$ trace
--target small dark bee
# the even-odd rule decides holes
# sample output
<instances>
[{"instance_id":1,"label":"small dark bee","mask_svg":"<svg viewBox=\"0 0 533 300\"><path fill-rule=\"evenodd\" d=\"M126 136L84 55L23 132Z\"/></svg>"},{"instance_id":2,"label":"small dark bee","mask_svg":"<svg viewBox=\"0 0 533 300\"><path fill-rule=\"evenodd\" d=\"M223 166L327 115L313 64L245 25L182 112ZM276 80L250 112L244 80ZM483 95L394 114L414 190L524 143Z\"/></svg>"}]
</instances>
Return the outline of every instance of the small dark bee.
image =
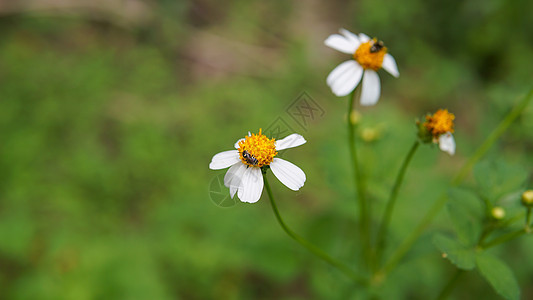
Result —
<instances>
[{"instance_id":1,"label":"small dark bee","mask_svg":"<svg viewBox=\"0 0 533 300\"><path fill-rule=\"evenodd\" d=\"M254 166L258 164L258 160L251 154L247 151L245 149L242 153L243 158L251 165L255 165Z\"/></svg>"},{"instance_id":2,"label":"small dark bee","mask_svg":"<svg viewBox=\"0 0 533 300\"><path fill-rule=\"evenodd\" d=\"M378 42L374 42L371 47L370 50L371 53L375 53L380 51L384 46L384 43L381 41L376 41Z\"/></svg>"}]
</instances>

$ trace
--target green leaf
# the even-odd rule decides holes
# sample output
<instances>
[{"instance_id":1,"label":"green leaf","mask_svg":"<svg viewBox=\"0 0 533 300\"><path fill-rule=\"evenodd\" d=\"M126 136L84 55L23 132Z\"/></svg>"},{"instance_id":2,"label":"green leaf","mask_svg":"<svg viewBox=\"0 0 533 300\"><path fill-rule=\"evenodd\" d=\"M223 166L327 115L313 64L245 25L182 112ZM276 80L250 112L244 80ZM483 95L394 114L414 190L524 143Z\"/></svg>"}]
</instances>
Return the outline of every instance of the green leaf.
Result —
<instances>
[{"instance_id":1,"label":"green leaf","mask_svg":"<svg viewBox=\"0 0 533 300\"><path fill-rule=\"evenodd\" d=\"M465 270L470 270L474 269L475 265L475 258L476 254L473 248L469 248L454 240L441 234L435 234L433 241L439 250L443 252L443 257L447 258L451 263L455 265L459 268Z\"/></svg>"},{"instance_id":2,"label":"green leaf","mask_svg":"<svg viewBox=\"0 0 533 300\"><path fill-rule=\"evenodd\" d=\"M504 195L515 191L521 188L528 176L528 172L523 167L507 164L502 161L485 161L476 165L473 170L474 176L480 189L480 194L493 202Z\"/></svg>"},{"instance_id":3,"label":"green leaf","mask_svg":"<svg viewBox=\"0 0 533 300\"><path fill-rule=\"evenodd\" d=\"M482 229L483 219L483 206L480 200L474 193L456 188L454 189L450 189L449 193L449 200L447 206L448 212L456 233L460 241L467 246L473 246L477 244Z\"/></svg>"},{"instance_id":4,"label":"green leaf","mask_svg":"<svg viewBox=\"0 0 533 300\"><path fill-rule=\"evenodd\" d=\"M476 260L479 270L483 277L490 283L497 293L507 299L519 299L520 295L520 290L513 273L509 267L502 261L496 257L485 252L478 254Z\"/></svg>"}]
</instances>

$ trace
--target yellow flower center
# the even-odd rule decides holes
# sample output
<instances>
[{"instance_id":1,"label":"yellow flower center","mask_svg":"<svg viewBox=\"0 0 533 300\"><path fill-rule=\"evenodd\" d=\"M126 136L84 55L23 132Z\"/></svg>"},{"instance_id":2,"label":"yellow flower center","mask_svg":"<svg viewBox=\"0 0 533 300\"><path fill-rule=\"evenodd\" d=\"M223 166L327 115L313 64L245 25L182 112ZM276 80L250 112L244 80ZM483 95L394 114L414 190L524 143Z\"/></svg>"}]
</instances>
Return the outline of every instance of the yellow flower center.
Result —
<instances>
[{"instance_id":1,"label":"yellow flower center","mask_svg":"<svg viewBox=\"0 0 533 300\"><path fill-rule=\"evenodd\" d=\"M435 114L426 116L426 122L424 122L424 125L429 132L433 135L433 137L437 138L441 135L447 132L453 133L454 131L453 127L454 123L453 121L455 118L454 114L449 113L447 109L439 109Z\"/></svg>"},{"instance_id":2,"label":"yellow flower center","mask_svg":"<svg viewBox=\"0 0 533 300\"><path fill-rule=\"evenodd\" d=\"M240 158L243 163L249 166L254 167L261 167L265 165L269 165L273 160L273 159L278 153L275 148L275 138L269 139L264 135L262 133L260 129L258 134L251 134L250 136L246 136L244 140L239 141L239 148Z\"/></svg>"},{"instance_id":3,"label":"yellow flower center","mask_svg":"<svg viewBox=\"0 0 533 300\"><path fill-rule=\"evenodd\" d=\"M371 69L377 71L382 67L383 59L387 52L387 48L383 46L383 42L378 42L376 38L375 38L367 42L361 44L357 49L353 55L353 59L357 61L364 69Z\"/></svg>"}]
</instances>

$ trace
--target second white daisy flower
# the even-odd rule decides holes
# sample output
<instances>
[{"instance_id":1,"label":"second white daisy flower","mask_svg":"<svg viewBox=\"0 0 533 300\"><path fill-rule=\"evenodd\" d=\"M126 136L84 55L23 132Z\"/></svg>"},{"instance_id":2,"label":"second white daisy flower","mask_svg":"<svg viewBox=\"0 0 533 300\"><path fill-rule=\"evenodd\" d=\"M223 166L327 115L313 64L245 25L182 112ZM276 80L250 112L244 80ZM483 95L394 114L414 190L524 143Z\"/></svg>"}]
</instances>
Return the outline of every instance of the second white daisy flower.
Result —
<instances>
[{"instance_id":1,"label":"second white daisy flower","mask_svg":"<svg viewBox=\"0 0 533 300\"><path fill-rule=\"evenodd\" d=\"M395 60L391 55L387 53L387 49L382 42L375 39L371 39L366 35L362 33L358 35L344 29L340 29L340 34L334 34L329 36L325 41L325 45L341 52L352 55L352 59L342 63L333 70L327 77L327 83L330 87L335 95L340 96L346 96L352 92L362 79L362 87L360 103L365 106L375 105L378 101L380 96L380 80L376 71L382 68L395 77L399 77L399 72Z\"/></svg>"},{"instance_id":2,"label":"second white daisy flower","mask_svg":"<svg viewBox=\"0 0 533 300\"><path fill-rule=\"evenodd\" d=\"M237 193L238 198L243 202L254 203L260 199L263 188L263 178L262 167L269 166L275 176L285 185L290 189L296 191L300 189L304 184L306 180L305 173L297 166L287 161L277 157L278 151L299 146L307 142L300 134L292 134L281 140L270 139L263 135L260 129L258 134L250 134L244 138L237 141L235 145L236 150L225 151L217 154L212 158L209 168L215 170L220 169L229 168L224 178L224 185L230 189L230 194L232 198Z\"/></svg>"}]
</instances>

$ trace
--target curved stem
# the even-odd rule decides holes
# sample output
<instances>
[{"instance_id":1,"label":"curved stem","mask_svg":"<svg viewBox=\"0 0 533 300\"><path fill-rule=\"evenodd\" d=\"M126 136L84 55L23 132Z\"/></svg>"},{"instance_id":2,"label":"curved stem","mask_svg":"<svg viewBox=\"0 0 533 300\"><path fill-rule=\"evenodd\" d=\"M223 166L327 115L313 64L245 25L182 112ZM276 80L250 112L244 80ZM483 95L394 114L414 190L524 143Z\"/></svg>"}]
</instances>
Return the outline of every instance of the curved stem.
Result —
<instances>
[{"instance_id":1,"label":"curved stem","mask_svg":"<svg viewBox=\"0 0 533 300\"><path fill-rule=\"evenodd\" d=\"M508 128L513 122L523 111L527 106L533 97L533 89L529 91L529 92L518 105L513 108L490 134L483 143L462 167L451 182L451 186L455 186L462 182L477 161L481 159L496 141ZM446 194L443 194L433 205L419 224L397 249L393 254L382 270L385 273L393 269L409 250L418 238L431 223L434 218L446 204L448 198Z\"/></svg>"},{"instance_id":2,"label":"curved stem","mask_svg":"<svg viewBox=\"0 0 533 300\"><path fill-rule=\"evenodd\" d=\"M353 271L347 266L341 262L331 257L326 253L322 250L309 242L291 230L285 223L280 215L276 204L268 181L265 173L263 176L264 184L266 188L272 207L272 208L277 220L285 232L293 239L312 253L316 256L320 258L341 271L342 272L356 283L361 284L365 284L366 282L365 278L357 274Z\"/></svg>"},{"instance_id":3,"label":"curved stem","mask_svg":"<svg viewBox=\"0 0 533 300\"><path fill-rule=\"evenodd\" d=\"M513 239L525 234L528 234L527 229L524 228L501 236L492 240L492 241L481 246L482 249L486 249L506 242Z\"/></svg>"},{"instance_id":4,"label":"curved stem","mask_svg":"<svg viewBox=\"0 0 533 300\"><path fill-rule=\"evenodd\" d=\"M465 165L461 168L459 172L452 181L453 185L459 184L468 174L476 162L481 159L497 140L508 128L523 111L526 108L533 97L533 89L531 89L518 105L513 108L498 125L490 134L483 143L470 158Z\"/></svg>"},{"instance_id":5,"label":"curved stem","mask_svg":"<svg viewBox=\"0 0 533 300\"><path fill-rule=\"evenodd\" d=\"M360 233L363 244L363 255L368 259L363 259L367 262L370 255L369 249L370 250L369 215L366 198L365 187L362 174L359 166L356 148L355 133L355 126L351 120L351 114L353 110L353 106L356 99L356 94L359 89L357 88L352 92L348 98L348 109L347 113L348 133L348 139L349 149L352 160L354 176L354 184L356 189L360 212L359 216L360 220Z\"/></svg>"},{"instance_id":6,"label":"curved stem","mask_svg":"<svg viewBox=\"0 0 533 300\"><path fill-rule=\"evenodd\" d=\"M401 167L398 173L393 187L390 194L387 204L379 229L377 237L376 252L376 263L379 264L381 259L381 255L385 247L385 237L387 233L390 221L397 197L398 193L408 166L411 160L414 155L420 144L418 140L416 140L405 158Z\"/></svg>"},{"instance_id":7,"label":"curved stem","mask_svg":"<svg viewBox=\"0 0 533 300\"><path fill-rule=\"evenodd\" d=\"M450 280L442 290L437 298L438 300L442 300L446 299L453 290L455 286L455 285L458 281L459 277L465 272L463 271L465 270L457 269L456 273L450 278Z\"/></svg>"}]
</instances>

